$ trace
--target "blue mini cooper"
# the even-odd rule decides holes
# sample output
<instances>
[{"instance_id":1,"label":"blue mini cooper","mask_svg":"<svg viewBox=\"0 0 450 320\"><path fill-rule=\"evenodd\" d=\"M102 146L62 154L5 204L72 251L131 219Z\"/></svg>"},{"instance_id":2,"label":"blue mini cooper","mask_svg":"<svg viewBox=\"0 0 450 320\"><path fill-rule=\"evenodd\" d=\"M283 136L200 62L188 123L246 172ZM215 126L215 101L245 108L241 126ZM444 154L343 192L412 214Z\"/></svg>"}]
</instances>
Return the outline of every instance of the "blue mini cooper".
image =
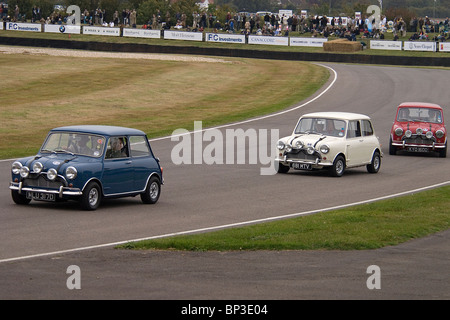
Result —
<instances>
[{"instance_id":1,"label":"blue mini cooper","mask_svg":"<svg viewBox=\"0 0 450 320\"><path fill-rule=\"evenodd\" d=\"M13 201L18 204L27 204L32 200L49 201L78 200L83 210L94 210L98 208L103 198L113 198L140 195L142 202L148 204L153 204L158 201L163 183L162 169L159 163L159 159L154 156L149 142L145 133L139 130L124 127L85 125L61 127L51 130L37 155L19 159L12 164L12 179L10 186Z\"/></svg>"}]
</instances>

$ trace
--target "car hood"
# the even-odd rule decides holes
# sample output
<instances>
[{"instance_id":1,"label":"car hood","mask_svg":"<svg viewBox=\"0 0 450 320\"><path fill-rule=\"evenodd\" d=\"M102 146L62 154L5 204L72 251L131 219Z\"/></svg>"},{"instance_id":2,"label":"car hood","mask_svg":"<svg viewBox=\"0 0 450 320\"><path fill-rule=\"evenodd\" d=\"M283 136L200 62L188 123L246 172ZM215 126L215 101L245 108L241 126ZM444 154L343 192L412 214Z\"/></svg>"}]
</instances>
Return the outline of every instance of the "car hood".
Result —
<instances>
[{"instance_id":1,"label":"car hood","mask_svg":"<svg viewBox=\"0 0 450 320\"><path fill-rule=\"evenodd\" d=\"M94 158L84 156L67 154L63 153L59 153L57 154L39 154L36 156L28 159L24 165L26 165L31 169L34 163L38 162L42 163L43 167L43 171L47 171L52 168L56 169L59 171L65 169L67 166L72 165L76 166L78 164L96 161L96 159Z\"/></svg>"},{"instance_id":2,"label":"car hood","mask_svg":"<svg viewBox=\"0 0 450 320\"><path fill-rule=\"evenodd\" d=\"M303 145L307 147L311 146L312 147L319 147L320 143L328 143L326 144L332 143L336 141L342 141L342 137L326 136L327 135L315 134L299 134L301 135L297 135L283 138L282 140L286 143L287 143L293 146L299 141L302 142Z\"/></svg>"}]
</instances>

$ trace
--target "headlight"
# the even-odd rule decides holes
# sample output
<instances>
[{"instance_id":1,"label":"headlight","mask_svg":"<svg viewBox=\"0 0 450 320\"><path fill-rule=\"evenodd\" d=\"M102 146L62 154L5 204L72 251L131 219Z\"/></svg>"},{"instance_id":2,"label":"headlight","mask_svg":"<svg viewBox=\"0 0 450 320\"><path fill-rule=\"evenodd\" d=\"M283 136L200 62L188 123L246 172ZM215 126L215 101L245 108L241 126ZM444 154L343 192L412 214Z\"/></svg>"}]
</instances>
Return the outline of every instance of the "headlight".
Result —
<instances>
[{"instance_id":1,"label":"headlight","mask_svg":"<svg viewBox=\"0 0 450 320\"><path fill-rule=\"evenodd\" d=\"M307 149L307 153L310 155L314 154L315 151L313 147L308 147Z\"/></svg>"},{"instance_id":2,"label":"headlight","mask_svg":"<svg viewBox=\"0 0 450 320\"><path fill-rule=\"evenodd\" d=\"M429 130L426 134L426 136L429 140L430 139L433 137L433 133L430 131Z\"/></svg>"},{"instance_id":3,"label":"headlight","mask_svg":"<svg viewBox=\"0 0 450 320\"><path fill-rule=\"evenodd\" d=\"M320 147L320 152L324 154L327 154L330 150L329 146L325 144Z\"/></svg>"},{"instance_id":4,"label":"headlight","mask_svg":"<svg viewBox=\"0 0 450 320\"><path fill-rule=\"evenodd\" d=\"M298 149L301 149L303 146L304 145L302 141L298 141L295 143L295 147Z\"/></svg>"},{"instance_id":5,"label":"headlight","mask_svg":"<svg viewBox=\"0 0 450 320\"><path fill-rule=\"evenodd\" d=\"M66 169L66 177L71 180L75 179L77 175L77 171L75 167L71 166Z\"/></svg>"},{"instance_id":6,"label":"headlight","mask_svg":"<svg viewBox=\"0 0 450 320\"><path fill-rule=\"evenodd\" d=\"M17 161L12 164L12 170L13 174L20 174L20 169L24 166L19 162Z\"/></svg>"},{"instance_id":7,"label":"headlight","mask_svg":"<svg viewBox=\"0 0 450 320\"><path fill-rule=\"evenodd\" d=\"M403 133L403 129L399 127L398 126L395 130L395 134L400 137L401 137Z\"/></svg>"},{"instance_id":8,"label":"headlight","mask_svg":"<svg viewBox=\"0 0 450 320\"><path fill-rule=\"evenodd\" d=\"M408 129L405 133L405 135L408 139L409 138L412 136L412 132L409 130Z\"/></svg>"},{"instance_id":9,"label":"headlight","mask_svg":"<svg viewBox=\"0 0 450 320\"><path fill-rule=\"evenodd\" d=\"M57 175L57 173L56 169L52 168L48 170L47 174L47 178L52 181L56 179Z\"/></svg>"},{"instance_id":10,"label":"headlight","mask_svg":"<svg viewBox=\"0 0 450 320\"><path fill-rule=\"evenodd\" d=\"M444 131L442 130L437 130L436 133L436 137L440 139L441 138L444 136Z\"/></svg>"},{"instance_id":11,"label":"headlight","mask_svg":"<svg viewBox=\"0 0 450 320\"><path fill-rule=\"evenodd\" d=\"M423 132L424 131L420 128L417 128L416 131L417 134L422 134Z\"/></svg>"},{"instance_id":12,"label":"headlight","mask_svg":"<svg viewBox=\"0 0 450 320\"><path fill-rule=\"evenodd\" d=\"M279 150L283 150L285 148L285 144L284 142L280 140L279 142L278 140L277 147Z\"/></svg>"},{"instance_id":13,"label":"headlight","mask_svg":"<svg viewBox=\"0 0 450 320\"><path fill-rule=\"evenodd\" d=\"M38 162L35 162L33 165L33 172L35 173L39 173L43 170L43 166L42 163Z\"/></svg>"},{"instance_id":14,"label":"headlight","mask_svg":"<svg viewBox=\"0 0 450 320\"><path fill-rule=\"evenodd\" d=\"M292 150L292 146L289 144L287 144L286 147L286 152L291 152Z\"/></svg>"},{"instance_id":15,"label":"headlight","mask_svg":"<svg viewBox=\"0 0 450 320\"><path fill-rule=\"evenodd\" d=\"M24 166L20 169L20 176L23 178L27 178L29 174L30 171L28 167Z\"/></svg>"}]
</instances>

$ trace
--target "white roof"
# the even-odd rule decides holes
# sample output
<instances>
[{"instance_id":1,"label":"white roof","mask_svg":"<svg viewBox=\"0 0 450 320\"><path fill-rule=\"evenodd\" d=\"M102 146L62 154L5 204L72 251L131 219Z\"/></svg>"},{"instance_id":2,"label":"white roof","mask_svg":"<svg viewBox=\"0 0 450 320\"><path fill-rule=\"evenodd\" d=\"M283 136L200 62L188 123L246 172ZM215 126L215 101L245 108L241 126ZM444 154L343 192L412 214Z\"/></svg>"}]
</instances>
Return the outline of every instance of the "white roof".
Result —
<instances>
[{"instance_id":1,"label":"white roof","mask_svg":"<svg viewBox=\"0 0 450 320\"><path fill-rule=\"evenodd\" d=\"M301 117L304 118L306 117L311 118L330 118L334 119L351 120L365 119L369 119L371 118L366 115L356 113L344 112L313 112L315 113L310 113L302 115Z\"/></svg>"}]
</instances>

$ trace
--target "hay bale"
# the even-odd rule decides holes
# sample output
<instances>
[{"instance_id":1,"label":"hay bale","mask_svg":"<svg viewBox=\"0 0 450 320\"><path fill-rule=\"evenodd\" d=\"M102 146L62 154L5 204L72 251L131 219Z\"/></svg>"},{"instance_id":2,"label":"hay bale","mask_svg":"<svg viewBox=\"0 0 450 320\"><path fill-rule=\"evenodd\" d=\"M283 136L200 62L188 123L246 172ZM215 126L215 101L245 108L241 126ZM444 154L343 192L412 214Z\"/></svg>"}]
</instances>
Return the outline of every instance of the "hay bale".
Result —
<instances>
[{"instance_id":1,"label":"hay bale","mask_svg":"<svg viewBox=\"0 0 450 320\"><path fill-rule=\"evenodd\" d=\"M360 51L362 50L362 46L360 42L350 41L347 39L338 39L336 40L328 41L323 44L324 51L329 52L351 52Z\"/></svg>"}]
</instances>

